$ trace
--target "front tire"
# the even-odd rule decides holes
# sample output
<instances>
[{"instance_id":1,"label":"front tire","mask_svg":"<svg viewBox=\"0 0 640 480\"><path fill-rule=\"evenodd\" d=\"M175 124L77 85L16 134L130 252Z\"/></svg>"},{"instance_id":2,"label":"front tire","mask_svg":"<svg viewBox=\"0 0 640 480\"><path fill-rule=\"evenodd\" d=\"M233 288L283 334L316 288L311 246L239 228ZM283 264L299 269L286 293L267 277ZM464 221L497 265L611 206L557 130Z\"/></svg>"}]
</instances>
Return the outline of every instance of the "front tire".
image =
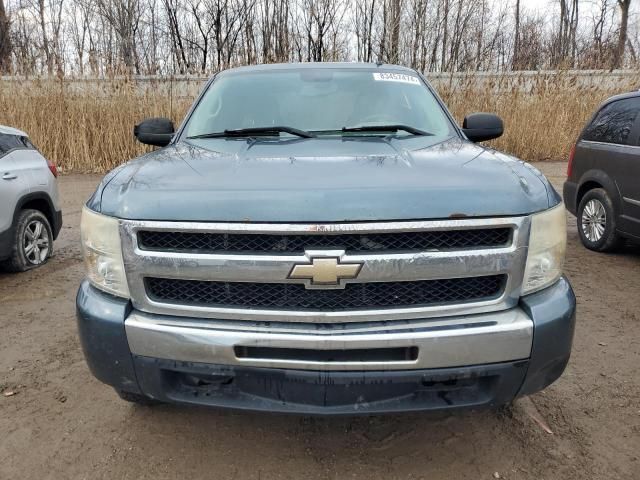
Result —
<instances>
[{"instance_id":1,"label":"front tire","mask_svg":"<svg viewBox=\"0 0 640 480\"><path fill-rule=\"evenodd\" d=\"M601 188L589 190L580 201L577 213L577 223L579 236L584 246L591 250L599 252L610 252L620 247L623 242L622 238L616 233L616 216L613 203L605 190Z\"/></svg>"},{"instance_id":2,"label":"front tire","mask_svg":"<svg viewBox=\"0 0 640 480\"><path fill-rule=\"evenodd\" d=\"M42 212L32 209L25 209L19 214L15 230L12 251L10 257L2 263L3 268L12 272L23 272L39 266L47 262L53 252L53 233L49 222L47 218Z\"/></svg>"}]
</instances>

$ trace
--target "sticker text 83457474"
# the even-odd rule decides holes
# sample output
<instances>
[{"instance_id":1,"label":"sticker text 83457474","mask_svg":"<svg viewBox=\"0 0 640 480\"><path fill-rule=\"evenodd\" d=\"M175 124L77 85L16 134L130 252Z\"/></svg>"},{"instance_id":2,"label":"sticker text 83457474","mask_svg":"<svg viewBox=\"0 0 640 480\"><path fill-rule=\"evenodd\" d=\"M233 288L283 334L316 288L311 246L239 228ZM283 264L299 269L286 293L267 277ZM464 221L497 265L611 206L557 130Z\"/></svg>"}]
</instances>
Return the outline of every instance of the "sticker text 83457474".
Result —
<instances>
[{"instance_id":1,"label":"sticker text 83457474","mask_svg":"<svg viewBox=\"0 0 640 480\"><path fill-rule=\"evenodd\" d=\"M372 74L375 81L386 81L406 83L410 84L419 85L420 83L419 79L414 76L405 74L388 72L376 72Z\"/></svg>"}]
</instances>

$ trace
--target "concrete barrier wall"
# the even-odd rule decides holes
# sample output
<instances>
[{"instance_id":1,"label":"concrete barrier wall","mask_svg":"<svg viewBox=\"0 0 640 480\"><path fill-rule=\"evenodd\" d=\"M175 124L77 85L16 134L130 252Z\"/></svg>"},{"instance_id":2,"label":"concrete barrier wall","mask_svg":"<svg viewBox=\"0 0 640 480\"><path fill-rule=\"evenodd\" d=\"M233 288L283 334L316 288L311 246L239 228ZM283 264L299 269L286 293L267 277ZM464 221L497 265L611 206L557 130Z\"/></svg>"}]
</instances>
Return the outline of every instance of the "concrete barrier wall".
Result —
<instances>
[{"instance_id":1,"label":"concrete barrier wall","mask_svg":"<svg viewBox=\"0 0 640 480\"><path fill-rule=\"evenodd\" d=\"M534 89L563 87L629 91L633 89L640 89L640 71L619 70L613 71L589 70L567 71L531 71L496 73L488 72L427 73L426 76L436 89L475 88L482 90L490 88L497 92L516 89L525 93ZM97 95L109 95L123 89L132 89L143 95L149 93L160 94L177 98L195 97L210 77L204 76L186 76L145 76L100 78L90 77L61 79L37 77L29 78L4 76L0 78L0 89L10 89L20 87L33 89L34 92L43 87L48 89L57 87L69 93L91 93Z\"/></svg>"}]
</instances>

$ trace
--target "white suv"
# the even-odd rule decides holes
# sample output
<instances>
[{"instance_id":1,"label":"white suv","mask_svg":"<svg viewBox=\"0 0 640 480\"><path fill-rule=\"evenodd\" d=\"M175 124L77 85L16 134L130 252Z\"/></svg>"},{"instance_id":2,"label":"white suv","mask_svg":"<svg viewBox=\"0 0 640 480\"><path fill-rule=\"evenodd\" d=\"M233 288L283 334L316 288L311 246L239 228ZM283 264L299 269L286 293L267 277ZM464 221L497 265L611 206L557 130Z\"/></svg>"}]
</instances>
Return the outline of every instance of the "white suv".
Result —
<instances>
[{"instance_id":1,"label":"white suv","mask_svg":"<svg viewBox=\"0 0 640 480\"><path fill-rule=\"evenodd\" d=\"M11 271L23 271L39 266L49 259L53 251L53 243L62 226L62 214L59 206L58 191L56 179L58 173L55 165L41 155L25 133L16 129L0 125L0 268Z\"/></svg>"}]
</instances>

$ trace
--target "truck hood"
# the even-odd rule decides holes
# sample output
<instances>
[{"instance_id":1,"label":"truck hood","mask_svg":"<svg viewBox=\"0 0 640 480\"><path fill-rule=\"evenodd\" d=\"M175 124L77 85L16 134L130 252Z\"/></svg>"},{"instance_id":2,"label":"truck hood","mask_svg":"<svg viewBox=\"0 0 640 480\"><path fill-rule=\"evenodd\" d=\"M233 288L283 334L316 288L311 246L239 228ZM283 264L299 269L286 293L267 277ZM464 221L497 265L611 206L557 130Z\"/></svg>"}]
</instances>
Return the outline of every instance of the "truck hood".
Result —
<instances>
[{"instance_id":1,"label":"truck hood","mask_svg":"<svg viewBox=\"0 0 640 480\"><path fill-rule=\"evenodd\" d=\"M539 171L524 162L458 138L452 138L438 142L432 137L382 138L347 138L323 137L310 139L276 140L214 139L183 142L147 154L124 165L107 175L89 203L90 208L114 217L143 220L275 222L304 222L309 223L507 216L528 214L548 208L559 201L557 194Z\"/></svg>"}]
</instances>

